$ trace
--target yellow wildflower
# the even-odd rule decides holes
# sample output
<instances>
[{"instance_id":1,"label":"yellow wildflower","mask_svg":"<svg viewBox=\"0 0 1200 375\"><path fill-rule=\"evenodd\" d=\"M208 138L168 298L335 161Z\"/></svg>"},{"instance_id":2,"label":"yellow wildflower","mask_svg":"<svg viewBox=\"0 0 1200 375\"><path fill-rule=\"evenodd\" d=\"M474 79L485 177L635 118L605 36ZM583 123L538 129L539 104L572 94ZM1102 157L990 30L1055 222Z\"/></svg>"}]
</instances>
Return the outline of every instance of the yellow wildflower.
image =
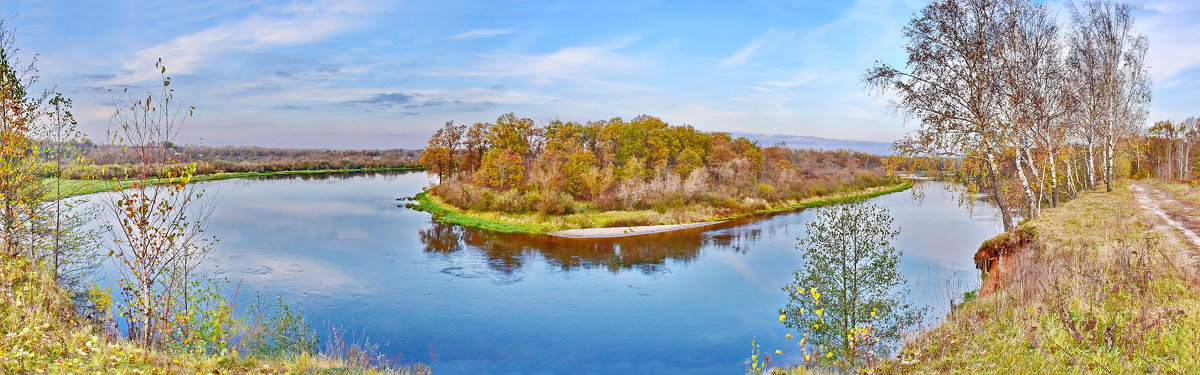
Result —
<instances>
[{"instance_id":1,"label":"yellow wildflower","mask_svg":"<svg viewBox=\"0 0 1200 375\"><path fill-rule=\"evenodd\" d=\"M782 355L783 354L781 350L775 350L775 353L779 355Z\"/></svg>"},{"instance_id":2,"label":"yellow wildflower","mask_svg":"<svg viewBox=\"0 0 1200 375\"><path fill-rule=\"evenodd\" d=\"M827 358L831 358L833 357L833 353L832 352L828 352L826 355Z\"/></svg>"},{"instance_id":3,"label":"yellow wildflower","mask_svg":"<svg viewBox=\"0 0 1200 375\"><path fill-rule=\"evenodd\" d=\"M824 309L818 309L816 310L815 311L816 315L822 315Z\"/></svg>"},{"instance_id":4,"label":"yellow wildflower","mask_svg":"<svg viewBox=\"0 0 1200 375\"><path fill-rule=\"evenodd\" d=\"M789 339L793 338L793 335L791 333L787 333L785 336L785 338Z\"/></svg>"},{"instance_id":5,"label":"yellow wildflower","mask_svg":"<svg viewBox=\"0 0 1200 375\"><path fill-rule=\"evenodd\" d=\"M811 361L811 356L807 354L805 356L805 361Z\"/></svg>"},{"instance_id":6,"label":"yellow wildflower","mask_svg":"<svg viewBox=\"0 0 1200 375\"><path fill-rule=\"evenodd\" d=\"M782 324L785 321L786 317L787 316L782 314L780 315L779 316L779 320Z\"/></svg>"}]
</instances>

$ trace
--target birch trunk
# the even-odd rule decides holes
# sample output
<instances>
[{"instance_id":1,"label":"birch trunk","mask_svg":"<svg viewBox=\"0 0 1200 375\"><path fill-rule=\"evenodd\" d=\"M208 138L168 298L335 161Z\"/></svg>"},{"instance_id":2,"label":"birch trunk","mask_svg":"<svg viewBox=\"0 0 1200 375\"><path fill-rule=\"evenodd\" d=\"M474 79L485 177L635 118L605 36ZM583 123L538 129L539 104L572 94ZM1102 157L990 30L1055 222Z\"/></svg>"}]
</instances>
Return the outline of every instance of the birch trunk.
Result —
<instances>
[{"instance_id":1,"label":"birch trunk","mask_svg":"<svg viewBox=\"0 0 1200 375\"><path fill-rule=\"evenodd\" d=\"M1022 185L1023 191L1027 200L1026 214L1029 219L1035 216L1035 211L1034 207L1038 204L1030 185L1030 182L1025 173L1023 165L1024 163L1020 152L1015 155L1014 160L1019 181Z\"/></svg>"},{"instance_id":2,"label":"birch trunk","mask_svg":"<svg viewBox=\"0 0 1200 375\"><path fill-rule=\"evenodd\" d=\"M1086 179L1085 188L1089 190L1094 188L1095 177L1095 167L1094 146L1093 141L1089 138L1087 148L1087 162Z\"/></svg>"},{"instance_id":3,"label":"birch trunk","mask_svg":"<svg viewBox=\"0 0 1200 375\"><path fill-rule=\"evenodd\" d=\"M1112 192L1113 168L1115 153L1115 135L1109 133L1106 140L1104 154L1104 175L1106 188L1106 192Z\"/></svg>"},{"instance_id":4,"label":"birch trunk","mask_svg":"<svg viewBox=\"0 0 1200 375\"><path fill-rule=\"evenodd\" d=\"M1048 200L1051 207L1057 207L1057 201L1058 190L1057 181L1057 169L1055 159L1055 152L1051 149L1048 153L1048 164L1050 177L1049 184L1049 189Z\"/></svg>"},{"instance_id":5,"label":"birch trunk","mask_svg":"<svg viewBox=\"0 0 1200 375\"><path fill-rule=\"evenodd\" d=\"M1000 211L1005 231L1010 231L1014 228L1011 216L1004 198L999 172L1000 173L995 151L990 149L986 151L986 159L990 173L993 197L993 199Z\"/></svg>"}]
</instances>

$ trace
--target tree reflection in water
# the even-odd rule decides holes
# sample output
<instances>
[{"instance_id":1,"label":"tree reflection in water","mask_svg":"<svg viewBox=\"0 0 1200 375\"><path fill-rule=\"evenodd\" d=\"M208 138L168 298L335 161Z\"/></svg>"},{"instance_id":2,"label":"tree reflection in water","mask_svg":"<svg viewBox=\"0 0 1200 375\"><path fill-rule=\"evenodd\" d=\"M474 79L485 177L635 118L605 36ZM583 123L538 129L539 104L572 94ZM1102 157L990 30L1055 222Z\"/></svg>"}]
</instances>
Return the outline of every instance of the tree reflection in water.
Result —
<instances>
[{"instance_id":1,"label":"tree reflection in water","mask_svg":"<svg viewBox=\"0 0 1200 375\"><path fill-rule=\"evenodd\" d=\"M578 268L590 269L603 267L613 272L630 269L635 269L647 274L662 272L668 260L686 263L693 261L703 247L730 250L741 253L746 251L745 243L754 241L761 235L762 229L730 230L713 230L736 226L743 223L724 223L708 227L625 237L582 239L556 237L547 235L509 234L464 227L432 221L428 227L419 230L419 238L428 254L449 254L463 250L464 246L477 249L487 257L489 268L505 274L510 274L519 270L525 263L529 256L540 255L550 263L566 271Z\"/></svg>"}]
</instances>

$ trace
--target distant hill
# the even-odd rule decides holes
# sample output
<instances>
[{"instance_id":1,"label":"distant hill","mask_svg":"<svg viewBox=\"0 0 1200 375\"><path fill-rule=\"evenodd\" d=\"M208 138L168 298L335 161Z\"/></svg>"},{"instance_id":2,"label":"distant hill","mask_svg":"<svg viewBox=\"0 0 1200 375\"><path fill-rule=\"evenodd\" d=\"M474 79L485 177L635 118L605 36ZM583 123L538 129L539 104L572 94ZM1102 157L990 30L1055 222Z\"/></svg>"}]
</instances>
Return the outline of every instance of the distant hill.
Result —
<instances>
[{"instance_id":1,"label":"distant hill","mask_svg":"<svg viewBox=\"0 0 1200 375\"><path fill-rule=\"evenodd\" d=\"M753 141L757 141L761 146L771 146L783 141L789 148L806 149L831 150L848 149L883 156L892 154L891 149L891 143L885 142L850 140L836 139L807 136L792 135L739 133L729 133L735 137L745 137Z\"/></svg>"}]
</instances>

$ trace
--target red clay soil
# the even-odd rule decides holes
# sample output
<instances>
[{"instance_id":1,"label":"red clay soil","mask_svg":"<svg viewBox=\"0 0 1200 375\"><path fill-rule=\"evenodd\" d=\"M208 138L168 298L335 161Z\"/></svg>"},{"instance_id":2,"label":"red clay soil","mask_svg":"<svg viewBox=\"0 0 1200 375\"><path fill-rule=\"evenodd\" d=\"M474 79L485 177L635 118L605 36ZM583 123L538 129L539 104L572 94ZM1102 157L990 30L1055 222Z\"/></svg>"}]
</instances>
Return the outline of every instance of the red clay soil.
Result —
<instances>
[{"instance_id":1,"label":"red clay soil","mask_svg":"<svg viewBox=\"0 0 1200 375\"><path fill-rule=\"evenodd\" d=\"M980 289L980 295L985 296L993 293L1009 281L1012 272L1013 260L1017 254L1031 248L1034 240L1034 235L1031 229L1024 227L1020 227L1011 232L1005 232L984 242L975 254L974 259L977 268L984 272L985 276Z\"/></svg>"}]
</instances>

